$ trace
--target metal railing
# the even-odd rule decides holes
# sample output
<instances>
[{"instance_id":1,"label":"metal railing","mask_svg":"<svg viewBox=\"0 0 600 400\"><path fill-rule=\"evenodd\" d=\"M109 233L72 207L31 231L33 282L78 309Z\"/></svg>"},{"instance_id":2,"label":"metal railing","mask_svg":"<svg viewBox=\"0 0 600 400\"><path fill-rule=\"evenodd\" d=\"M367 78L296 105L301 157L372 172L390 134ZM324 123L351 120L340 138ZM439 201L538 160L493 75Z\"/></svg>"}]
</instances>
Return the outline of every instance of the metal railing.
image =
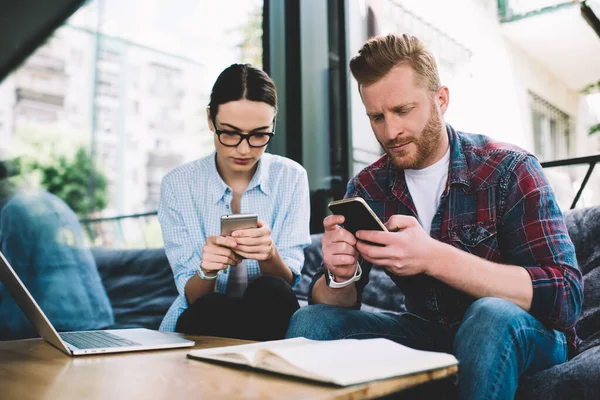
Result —
<instances>
[{"instance_id":1,"label":"metal railing","mask_svg":"<svg viewBox=\"0 0 600 400\"><path fill-rule=\"evenodd\" d=\"M106 246L107 242L111 242L110 247L162 247L162 239L156 240L151 243L144 234L149 225L149 219L155 219L157 216L157 211L151 211L149 212L108 217L80 219L80 223L84 228L92 245L97 246ZM138 234L134 235L138 240L132 243L129 239L131 238L130 231L123 226L124 222L129 220L135 221L136 229ZM113 229L109 228L105 228L105 224L113 222Z\"/></svg>"},{"instance_id":2,"label":"metal railing","mask_svg":"<svg viewBox=\"0 0 600 400\"><path fill-rule=\"evenodd\" d=\"M93 225L103 224L109 222L115 223L117 236L121 240L120 247L127 247L127 236L122 223L127 220L135 220L140 231L144 231L147 227L147 218L157 218L157 211L148 211L150 212L109 217L81 219L80 221L91 239L93 244L97 237L98 230L93 229ZM596 164L600 162L600 154L597 155L544 162L541 163L543 168L566 167L573 166L588 165L588 169L574 198L569 209L574 209L580 199L584 189L588 183L592 173ZM145 240L141 244L148 247L149 243ZM105 245L103 238L101 243L95 243L97 245ZM137 237L144 237L143 233ZM152 245L159 245L157 242Z\"/></svg>"},{"instance_id":3,"label":"metal railing","mask_svg":"<svg viewBox=\"0 0 600 400\"><path fill-rule=\"evenodd\" d=\"M579 5L584 1L582 0L573 0L569 1L563 0L498 0L498 11L500 22L509 22L557 10L561 8Z\"/></svg>"},{"instance_id":4,"label":"metal railing","mask_svg":"<svg viewBox=\"0 0 600 400\"><path fill-rule=\"evenodd\" d=\"M587 184L596 164L596 163L600 162L600 154L597 155L575 158L544 162L541 163L542 167L546 168L559 167L581 165L587 165L589 166L584 178L572 203L569 209L574 209L582 194L584 189Z\"/></svg>"}]
</instances>

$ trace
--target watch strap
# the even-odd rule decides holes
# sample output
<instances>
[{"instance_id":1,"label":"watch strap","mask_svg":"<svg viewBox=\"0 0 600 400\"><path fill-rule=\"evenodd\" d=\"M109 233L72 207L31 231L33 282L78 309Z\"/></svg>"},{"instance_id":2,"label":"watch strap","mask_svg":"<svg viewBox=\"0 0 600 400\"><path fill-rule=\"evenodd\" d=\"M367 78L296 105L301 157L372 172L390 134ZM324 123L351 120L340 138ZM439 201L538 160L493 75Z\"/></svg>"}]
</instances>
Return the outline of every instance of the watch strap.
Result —
<instances>
[{"instance_id":1,"label":"watch strap","mask_svg":"<svg viewBox=\"0 0 600 400\"><path fill-rule=\"evenodd\" d=\"M360 265L357 261L356 269L353 277L343 282L336 282L334 274L333 274L328 269L325 274L326 284L331 288L337 289L342 288L348 286L354 282L359 281L362 275L362 270Z\"/></svg>"},{"instance_id":2,"label":"watch strap","mask_svg":"<svg viewBox=\"0 0 600 400\"><path fill-rule=\"evenodd\" d=\"M199 267L197 271L198 276L202 279L205 280L211 281L217 279L219 272L218 272L214 275L207 275L202 268L203 267Z\"/></svg>"}]
</instances>

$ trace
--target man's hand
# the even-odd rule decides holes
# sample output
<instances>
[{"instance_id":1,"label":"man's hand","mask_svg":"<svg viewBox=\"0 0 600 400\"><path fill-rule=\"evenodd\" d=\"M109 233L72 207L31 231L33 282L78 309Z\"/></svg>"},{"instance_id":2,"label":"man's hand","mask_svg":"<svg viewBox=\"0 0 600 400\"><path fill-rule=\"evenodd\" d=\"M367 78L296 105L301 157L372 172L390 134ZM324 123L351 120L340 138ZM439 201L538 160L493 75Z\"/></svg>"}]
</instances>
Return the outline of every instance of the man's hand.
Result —
<instances>
[{"instance_id":1,"label":"man's hand","mask_svg":"<svg viewBox=\"0 0 600 400\"><path fill-rule=\"evenodd\" d=\"M272 259L275 252L275 247L271 238L271 230L264 222L259 220L257 228L238 230L234 231L231 238L236 242L234 249L235 253L242 257L249 259L261 261L267 261Z\"/></svg>"},{"instance_id":2,"label":"man's hand","mask_svg":"<svg viewBox=\"0 0 600 400\"><path fill-rule=\"evenodd\" d=\"M207 238L206 244L203 247L201 268L209 272L209 276L215 274L219 271L226 269L228 265L236 266L241 262L242 258L233 252L232 248L236 246L236 242L230 238L219 236L212 236Z\"/></svg>"},{"instance_id":3,"label":"man's hand","mask_svg":"<svg viewBox=\"0 0 600 400\"><path fill-rule=\"evenodd\" d=\"M401 215L393 215L385 225L389 232L369 231L363 230L356 233L358 241L356 247L361 256L368 262L385 268L390 272L399 276L410 276L422 273L427 273L428 269L434 261L432 255L436 255L434 249L439 242L429 236L414 217ZM364 243L364 241L376 243L383 246L375 246Z\"/></svg>"},{"instance_id":4,"label":"man's hand","mask_svg":"<svg viewBox=\"0 0 600 400\"><path fill-rule=\"evenodd\" d=\"M358 257L358 253L356 248L357 240L351 233L339 226L345 221L344 217L339 215L332 215L325 218L323 222L325 232L322 241L322 246L324 265L340 282L346 281L354 276Z\"/></svg>"}]
</instances>

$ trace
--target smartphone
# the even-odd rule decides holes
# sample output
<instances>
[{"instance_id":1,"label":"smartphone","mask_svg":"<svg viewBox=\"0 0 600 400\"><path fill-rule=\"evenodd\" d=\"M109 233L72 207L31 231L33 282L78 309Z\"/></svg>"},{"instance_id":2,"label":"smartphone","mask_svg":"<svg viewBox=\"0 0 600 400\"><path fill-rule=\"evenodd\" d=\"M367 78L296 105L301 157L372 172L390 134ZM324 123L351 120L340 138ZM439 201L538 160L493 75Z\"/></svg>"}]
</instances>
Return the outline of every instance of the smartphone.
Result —
<instances>
[{"instance_id":1,"label":"smartphone","mask_svg":"<svg viewBox=\"0 0 600 400\"><path fill-rule=\"evenodd\" d=\"M360 230L366 230L387 231L386 227L379 219L373 211L363 199L359 197L345 199L334 201L329 203L328 207L331 212L336 215L341 215L345 217L344 228L354 235Z\"/></svg>"},{"instance_id":2,"label":"smartphone","mask_svg":"<svg viewBox=\"0 0 600 400\"><path fill-rule=\"evenodd\" d=\"M237 230L257 228L258 226L258 218L257 214L233 214L229 215L225 215L221 216L221 236L230 236L233 231Z\"/></svg>"}]
</instances>

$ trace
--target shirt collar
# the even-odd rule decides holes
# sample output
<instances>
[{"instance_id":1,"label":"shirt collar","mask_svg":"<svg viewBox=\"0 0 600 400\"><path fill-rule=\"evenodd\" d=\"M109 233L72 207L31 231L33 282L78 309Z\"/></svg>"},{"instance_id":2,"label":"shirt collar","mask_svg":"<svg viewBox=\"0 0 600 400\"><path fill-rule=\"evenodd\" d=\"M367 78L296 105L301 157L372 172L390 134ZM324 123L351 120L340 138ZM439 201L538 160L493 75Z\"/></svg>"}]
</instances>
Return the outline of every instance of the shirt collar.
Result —
<instances>
[{"instance_id":1,"label":"shirt collar","mask_svg":"<svg viewBox=\"0 0 600 400\"><path fill-rule=\"evenodd\" d=\"M216 151L213 151L209 158L209 175L210 185L209 187L213 188L212 193L212 201L214 205L223 198L226 192L231 189L227 185L223 180L218 171L216 163Z\"/></svg>"},{"instance_id":2,"label":"shirt collar","mask_svg":"<svg viewBox=\"0 0 600 400\"><path fill-rule=\"evenodd\" d=\"M271 175L269 172L271 164L271 155L267 153L263 153L259 160L257 164L257 169L253 177L248 186L247 190L250 190L258 186L261 191L267 195L271 195L271 187L270 183Z\"/></svg>"},{"instance_id":3,"label":"shirt collar","mask_svg":"<svg viewBox=\"0 0 600 400\"><path fill-rule=\"evenodd\" d=\"M258 186L261 191L267 195L271 193L269 182L270 177L269 168L271 162L270 157L267 153L264 153L259 160L257 164L257 168L246 190L247 191L252 189ZM215 188L212 192L212 199L214 205L223 198L227 192L231 190L221 177L218 171L216 163L216 151L214 151L209 158L210 166L210 187Z\"/></svg>"},{"instance_id":4,"label":"shirt collar","mask_svg":"<svg viewBox=\"0 0 600 400\"><path fill-rule=\"evenodd\" d=\"M449 184L462 184L469 188L470 186L470 178L471 174L467 164L460 136L450 124L446 124L446 129L449 139L450 156L449 167ZM404 170L398 170L387 156L387 177L388 185L393 194L399 199L410 195L406 186Z\"/></svg>"},{"instance_id":5,"label":"shirt collar","mask_svg":"<svg viewBox=\"0 0 600 400\"><path fill-rule=\"evenodd\" d=\"M459 135L450 124L446 124L446 128L449 136L450 154L449 181L450 184L462 184L469 188L470 186L470 178L471 174L467 164L462 142Z\"/></svg>"}]
</instances>

